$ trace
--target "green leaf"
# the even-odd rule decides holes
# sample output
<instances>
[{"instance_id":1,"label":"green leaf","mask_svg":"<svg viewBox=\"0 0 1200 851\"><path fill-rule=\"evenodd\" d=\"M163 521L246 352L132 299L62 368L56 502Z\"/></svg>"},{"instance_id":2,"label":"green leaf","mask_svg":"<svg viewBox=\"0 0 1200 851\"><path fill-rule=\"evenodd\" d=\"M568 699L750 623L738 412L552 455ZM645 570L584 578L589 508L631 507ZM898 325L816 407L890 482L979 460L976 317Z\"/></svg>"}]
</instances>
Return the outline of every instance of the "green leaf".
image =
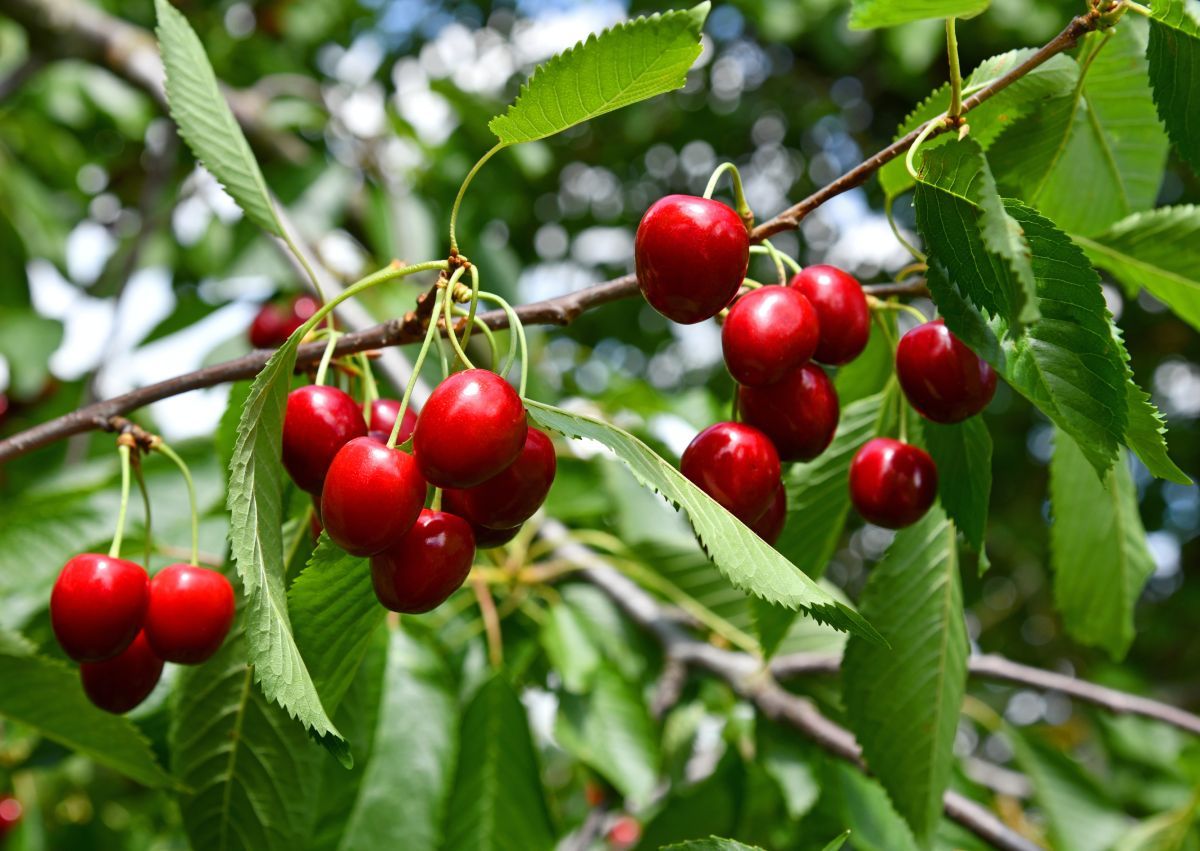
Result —
<instances>
[{"instance_id":1,"label":"green leaf","mask_svg":"<svg viewBox=\"0 0 1200 851\"><path fill-rule=\"evenodd\" d=\"M1193 0L1154 0L1146 55L1151 89L1158 114L1182 157L1200 175L1200 103L1200 11Z\"/></svg>"},{"instance_id":2,"label":"green leaf","mask_svg":"<svg viewBox=\"0 0 1200 851\"><path fill-rule=\"evenodd\" d=\"M811 811L820 796L821 790L813 746L796 736L794 730L780 726L760 717L755 723L757 759L766 773L775 781L781 791L788 818L798 821Z\"/></svg>"},{"instance_id":3,"label":"green leaf","mask_svg":"<svg viewBox=\"0 0 1200 851\"><path fill-rule=\"evenodd\" d=\"M19 399L31 399L41 393L50 375L48 364L51 356L59 346L63 338L63 326L59 321L40 316L31 309L5 307L0 313L0 355L7 361L9 372L9 394Z\"/></svg>"},{"instance_id":4,"label":"green leaf","mask_svg":"<svg viewBox=\"0 0 1200 851\"><path fill-rule=\"evenodd\" d=\"M624 22L560 54L538 67L515 101L504 114L494 117L488 125L504 146L545 138L601 115L684 86L687 71L700 53L700 33L711 3L704 2L689 10L667 12Z\"/></svg>"},{"instance_id":5,"label":"green leaf","mask_svg":"<svg viewBox=\"0 0 1200 851\"><path fill-rule=\"evenodd\" d=\"M770 602L804 611L814 618L842 630L858 634L870 640L880 640L876 630L854 610L838 601L809 577L800 571L634 436L616 427L593 418L571 413L527 399L528 414L539 425L570 437L593 439L610 448L644 485L652 488L684 510L701 544L724 575L737 587Z\"/></svg>"},{"instance_id":6,"label":"green leaf","mask_svg":"<svg viewBox=\"0 0 1200 851\"><path fill-rule=\"evenodd\" d=\"M838 367L834 382L838 398L843 411L853 402L882 392L894 375L894 347L876 326L881 320L895 337L896 317L894 312L887 311L875 315L877 322L872 324L867 346L861 354L848 364Z\"/></svg>"},{"instance_id":7,"label":"green leaf","mask_svg":"<svg viewBox=\"0 0 1200 851\"><path fill-rule=\"evenodd\" d=\"M1097 479L1074 441L1058 431L1050 471L1051 508L1053 516L1050 536L1056 606L1061 613L1067 632L1082 643L1105 648L1115 660L1124 656L1134 637L1134 609L1142 588L1154 569L1138 510L1136 491L1124 456L1106 475L1103 482Z\"/></svg>"},{"instance_id":8,"label":"green leaf","mask_svg":"<svg viewBox=\"0 0 1200 851\"><path fill-rule=\"evenodd\" d=\"M984 545L992 480L992 437L982 417L976 416L954 425L944 425L928 421L921 422L926 446L937 465L940 501L947 514L975 550L983 557L985 553Z\"/></svg>"},{"instance_id":9,"label":"green leaf","mask_svg":"<svg viewBox=\"0 0 1200 851\"><path fill-rule=\"evenodd\" d=\"M1038 210L1069 232L1091 236L1129 214L1153 207L1161 183L1167 151L1167 139L1155 115L1146 80L1145 25L1130 15L1118 27L1105 33L1093 33L1084 41L1080 58L1081 82L1070 95L1055 99L1010 127L995 143L989 156L1000 188Z\"/></svg>"},{"instance_id":10,"label":"green leaf","mask_svg":"<svg viewBox=\"0 0 1200 851\"><path fill-rule=\"evenodd\" d=\"M564 688L570 692L578 693L586 691L601 665L602 657L589 634L585 622L572 605L565 600L556 605L549 607L540 631L540 640L550 664L562 679Z\"/></svg>"},{"instance_id":11,"label":"green leaf","mask_svg":"<svg viewBox=\"0 0 1200 851\"><path fill-rule=\"evenodd\" d=\"M712 836L705 839L693 840L662 846L663 851L763 851L757 846L752 846L730 839Z\"/></svg>"},{"instance_id":12,"label":"green leaf","mask_svg":"<svg viewBox=\"0 0 1200 851\"><path fill-rule=\"evenodd\" d=\"M951 17L966 18L980 14L989 6L989 0L852 0L849 25L851 29L869 29L894 26L920 20Z\"/></svg>"},{"instance_id":13,"label":"green leaf","mask_svg":"<svg viewBox=\"0 0 1200 851\"><path fill-rule=\"evenodd\" d=\"M650 849L705 836L733 833L736 829L747 793L746 769L735 749L729 747L711 775L691 785L674 784L663 806L646 825L639 847Z\"/></svg>"},{"instance_id":14,"label":"green leaf","mask_svg":"<svg viewBox=\"0 0 1200 851\"><path fill-rule=\"evenodd\" d=\"M524 710L512 688L502 675L496 675L480 687L466 708L462 722L458 764L446 817L444 851L537 851L554 847L554 837L543 794L537 761Z\"/></svg>"},{"instance_id":15,"label":"green leaf","mask_svg":"<svg viewBox=\"0 0 1200 851\"><path fill-rule=\"evenodd\" d=\"M928 840L938 826L953 762L953 744L966 684L968 644L963 613L955 530L940 507L934 506L919 523L898 533L882 562L873 569L860 602L892 647L888 650L851 637L844 655L844 698L851 725L863 749L864 758L920 841Z\"/></svg>"},{"instance_id":16,"label":"green leaf","mask_svg":"<svg viewBox=\"0 0 1200 851\"><path fill-rule=\"evenodd\" d=\"M894 809L888 795L876 780L867 776L857 767L840 761L828 760L825 764L821 801L818 806L823 811L832 811L839 823L849 825L854 837L854 848L858 851L917 851L918 847L907 824Z\"/></svg>"},{"instance_id":17,"label":"green leaf","mask_svg":"<svg viewBox=\"0 0 1200 851\"><path fill-rule=\"evenodd\" d=\"M1152 402L1149 395L1133 379L1131 372L1126 385L1128 403L1126 441L1128 446L1154 476L1185 485L1192 485L1192 479L1179 468L1167 453L1165 420Z\"/></svg>"},{"instance_id":18,"label":"green leaf","mask_svg":"<svg viewBox=\"0 0 1200 851\"><path fill-rule=\"evenodd\" d=\"M822 851L839 851L843 846L851 834L851 830L846 830L846 831L833 839L825 845Z\"/></svg>"},{"instance_id":19,"label":"green leaf","mask_svg":"<svg viewBox=\"0 0 1200 851\"><path fill-rule=\"evenodd\" d=\"M223 95L200 40L183 15L166 0L154 0L158 24L156 30L166 72L165 88L170 112L179 127L180 133L198 160L225 188L250 219L262 229L277 236L283 236L283 229L271 200L265 180L249 146Z\"/></svg>"}]
</instances>

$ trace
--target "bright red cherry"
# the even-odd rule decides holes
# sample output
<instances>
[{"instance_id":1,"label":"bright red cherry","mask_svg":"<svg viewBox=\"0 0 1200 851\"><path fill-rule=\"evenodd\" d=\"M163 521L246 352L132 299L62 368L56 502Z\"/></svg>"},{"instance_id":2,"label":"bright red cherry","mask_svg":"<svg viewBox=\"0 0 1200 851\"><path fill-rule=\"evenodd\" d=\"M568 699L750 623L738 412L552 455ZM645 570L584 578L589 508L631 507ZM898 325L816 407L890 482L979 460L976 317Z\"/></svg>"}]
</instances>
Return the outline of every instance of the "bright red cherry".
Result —
<instances>
[{"instance_id":1,"label":"bright red cherry","mask_svg":"<svg viewBox=\"0 0 1200 851\"><path fill-rule=\"evenodd\" d=\"M350 441L340 449L329 468L322 493L320 514L325 530L333 541L352 555L369 556L382 551L394 543L410 529L423 508L427 487L413 456L368 437L361 437Z\"/></svg>"},{"instance_id":2,"label":"bright red cherry","mask_svg":"<svg viewBox=\"0 0 1200 851\"><path fill-rule=\"evenodd\" d=\"M0 841L17 826L22 818L23 808L19 800L9 795L0 796Z\"/></svg>"},{"instance_id":3,"label":"bright red cherry","mask_svg":"<svg viewBox=\"0 0 1200 851\"><path fill-rule=\"evenodd\" d=\"M320 306L318 301L310 296L301 295L293 297L286 305L271 301L263 305L251 324L249 331L249 341L254 348L275 348L281 345L306 321L313 315Z\"/></svg>"},{"instance_id":4,"label":"bright red cherry","mask_svg":"<svg viewBox=\"0 0 1200 851\"><path fill-rule=\"evenodd\" d=\"M787 502L786 489L781 481L779 482L770 506L764 513L749 526L760 538L772 545L776 542L784 527L787 515Z\"/></svg>"},{"instance_id":5,"label":"bright red cherry","mask_svg":"<svg viewBox=\"0 0 1200 851\"><path fill-rule=\"evenodd\" d=\"M469 523L458 515L426 509L422 511L414 526L395 545L371 558L372 579L377 599L388 609L402 613L415 614L427 612L437 607L462 585L468 575L474 558L475 544Z\"/></svg>"},{"instance_id":6,"label":"bright red cherry","mask_svg":"<svg viewBox=\"0 0 1200 851\"><path fill-rule=\"evenodd\" d=\"M51 623L57 639L66 654L76 661L95 662L111 658L125 650L142 628L149 597L149 579L144 569L137 564L123 559L88 553L72 557L62 569L52 591L50 602Z\"/></svg>"},{"instance_id":7,"label":"bright red cherry","mask_svg":"<svg viewBox=\"0 0 1200 851\"><path fill-rule=\"evenodd\" d=\"M282 443L283 464L295 483L304 490L316 494L320 494L326 473L336 454L350 440L368 435L361 407L345 392L337 388L318 385L307 385L292 391L288 396L283 428Z\"/></svg>"},{"instance_id":8,"label":"bright red cherry","mask_svg":"<svg viewBox=\"0 0 1200 851\"><path fill-rule=\"evenodd\" d=\"M794 370L777 383L758 387L739 386L738 391L739 408L745 422L758 428L770 438L783 461L810 460L821 454L833 439L839 419L839 406L835 388L820 366L809 363Z\"/></svg>"},{"instance_id":9,"label":"bright red cherry","mask_svg":"<svg viewBox=\"0 0 1200 851\"><path fill-rule=\"evenodd\" d=\"M730 373L737 382L747 385L763 385L777 382L793 369L808 361L816 351L819 335L819 321L815 309L798 290L780 286L765 286L740 297L730 309L722 328L722 342L724 358Z\"/></svg>"},{"instance_id":10,"label":"bright red cherry","mask_svg":"<svg viewBox=\"0 0 1200 851\"><path fill-rule=\"evenodd\" d=\"M765 434L753 427L742 423L722 422L708 427L695 437L684 452L681 461L681 473L745 524L751 523L763 514L771 505L781 474L780 462L775 448Z\"/></svg>"},{"instance_id":11,"label":"bright red cherry","mask_svg":"<svg viewBox=\"0 0 1200 851\"><path fill-rule=\"evenodd\" d=\"M522 524L508 529L492 529L487 527L477 526L471 526L475 540L476 548L481 550L497 548L506 544L513 540L521 530Z\"/></svg>"},{"instance_id":12,"label":"bright red cherry","mask_svg":"<svg viewBox=\"0 0 1200 851\"><path fill-rule=\"evenodd\" d=\"M621 815L613 824L609 830L607 836L608 843L616 851L625 851L634 847L642 836L642 829L638 819L628 815Z\"/></svg>"},{"instance_id":13,"label":"bright red cherry","mask_svg":"<svg viewBox=\"0 0 1200 851\"><path fill-rule=\"evenodd\" d=\"M436 486L446 488L468 488L480 484L498 474L516 460L525 444L527 428L524 406L520 397L510 384L497 374L484 369L470 369L448 376L431 394L419 416L414 435L414 454L427 481Z\"/></svg>"},{"instance_id":14,"label":"bright red cherry","mask_svg":"<svg viewBox=\"0 0 1200 851\"><path fill-rule=\"evenodd\" d=\"M814 356L818 362L833 365L845 364L857 357L867 345L870 329L870 312L861 286L855 278L838 268L826 265L808 266L792 278L790 286L797 289L807 297L819 316L820 337Z\"/></svg>"},{"instance_id":15,"label":"bright red cherry","mask_svg":"<svg viewBox=\"0 0 1200 851\"><path fill-rule=\"evenodd\" d=\"M385 443L389 438L401 405L398 400L381 398L376 400L372 404L368 427L370 436L375 437ZM405 412L398 434L396 445L402 444L413 434L418 420L418 416L411 403Z\"/></svg>"},{"instance_id":16,"label":"bright red cherry","mask_svg":"<svg viewBox=\"0 0 1200 851\"><path fill-rule=\"evenodd\" d=\"M734 298L746 274L749 256L749 239L745 224L733 209L717 201L685 195L669 195L654 203L640 221L635 240L635 262L639 287L649 304L667 318L682 324L693 324L714 316Z\"/></svg>"},{"instance_id":17,"label":"bright red cherry","mask_svg":"<svg viewBox=\"0 0 1200 851\"><path fill-rule=\"evenodd\" d=\"M138 634L134 640L122 653L106 661L82 663L80 670L83 687L89 699L98 707L113 714L122 714L136 707L151 693L158 682L163 668L163 660L155 654L144 632Z\"/></svg>"},{"instance_id":18,"label":"bright red cherry","mask_svg":"<svg viewBox=\"0 0 1200 851\"><path fill-rule=\"evenodd\" d=\"M946 327L940 318L914 328L906 333L899 342L896 355L896 373L906 396L915 409L926 418L939 423L956 423L981 412L992 399L996 386L996 375L991 366L981 359Z\"/></svg>"},{"instance_id":19,"label":"bright red cherry","mask_svg":"<svg viewBox=\"0 0 1200 851\"><path fill-rule=\"evenodd\" d=\"M553 482L556 470L555 450L549 436L535 428L528 428L524 447L515 461L495 476L474 487L461 490L447 489L443 494L457 507L449 510L462 516L474 526L506 529L518 526L534 514L544 501Z\"/></svg>"},{"instance_id":20,"label":"bright red cherry","mask_svg":"<svg viewBox=\"0 0 1200 851\"><path fill-rule=\"evenodd\" d=\"M165 661L191 665L203 663L219 650L231 626L235 611L234 592L227 578L217 571L185 564L173 564L164 568L153 577L150 584L150 600L147 612L144 633L156 655Z\"/></svg>"},{"instance_id":21,"label":"bright red cherry","mask_svg":"<svg viewBox=\"0 0 1200 851\"><path fill-rule=\"evenodd\" d=\"M857 510L866 520L883 527L897 529L912 525L926 513L936 498L938 482L936 465L930 456L918 447L889 438L876 438L867 442L856 454L850 466L849 479L851 498Z\"/></svg>"}]
</instances>

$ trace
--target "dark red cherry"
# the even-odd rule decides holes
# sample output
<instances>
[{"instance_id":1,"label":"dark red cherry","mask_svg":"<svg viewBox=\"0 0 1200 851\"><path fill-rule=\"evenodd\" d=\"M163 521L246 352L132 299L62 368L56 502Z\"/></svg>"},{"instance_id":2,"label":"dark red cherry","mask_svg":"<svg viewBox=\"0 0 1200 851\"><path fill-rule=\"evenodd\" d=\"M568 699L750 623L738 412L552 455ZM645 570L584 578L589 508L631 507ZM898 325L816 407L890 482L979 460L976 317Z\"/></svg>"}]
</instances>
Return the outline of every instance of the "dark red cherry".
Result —
<instances>
[{"instance_id":1,"label":"dark red cherry","mask_svg":"<svg viewBox=\"0 0 1200 851\"><path fill-rule=\"evenodd\" d=\"M635 242L635 262L639 286L648 303L667 318L682 324L693 324L714 316L734 298L746 274L749 256L749 239L745 225L733 209L717 201L685 195L669 195L654 203L646 212L638 227Z\"/></svg>"},{"instance_id":2,"label":"dark red cherry","mask_svg":"<svg viewBox=\"0 0 1200 851\"><path fill-rule=\"evenodd\" d=\"M327 471L335 455L350 440L368 435L361 407L344 391L330 386L308 385L292 391L288 396L282 436L282 450L283 464L297 486L311 493L320 494Z\"/></svg>"},{"instance_id":3,"label":"dark red cherry","mask_svg":"<svg viewBox=\"0 0 1200 851\"><path fill-rule=\"evenodd\" d=\"M939 423L956 423L981 412L992 399L996 386L996 375L991 366L981 359L946 327L940 318L911 329L900 339L896 355L896 373L906 396L915 409L926 418Z\"/></svg>"},{"instance_id":4,"label":"dark red cherry","mask_svg":"<svg viewBox=\"0 0 1200 851\"><path fill-rule=\"evenodd\" d=\"M862 287L857 280L847 273L835 267L826 265L808 266L792 278L790 285L806 296L818 314L820 326L820 337L814 356L818 362L833 365L845 364L857 357L867 345L870 329L870 313Z\"/></svg>"},{"instance_id":5,"label":"dark red cherry","mask_svg":"<svg viewBox=\"0 0 1200 851\"><path fill-rule=\"evenodd\" d=\"M23 812L23 807L17 798L8 795L0 796L0 841L18 825L21 820Z\"/></svg>"},{"instance_id":6,"label":"dark red cherry","mask_svg":"<svg viewBox=\"0 0 1200 851\"><path fill-rule=\"evenodd\" d=\"M484 369L470 369L450 376L434 389L419 416L414 435L414 452L423 475L433 485L444 488L466 488L478 485L501 472L517 458L525 444L527 427L522 400L510 384L497 374Z\"/></svg>"},{"instance_id":7,"label":"dark red cherry","mask_svg":"<svg viewBox=\"0 0 1200 851\"><path fill-rule=\"evenodd\" d=\"M492 549L505 545L514 539L521 530L522 524L508 529L495 529L479 526L471 526L477 549Z\"/></svg>"},{"instance_id":8,"label":"dark red cherry","mask_svg":"<svg viewBox=\"0 0 1200 851\"><path fill-rule=\"evenodd\" d=\"M84 691L94 705L110 713L122 714L136 707L152 692L160 677L163 669L163 660L154 652L144 632L138 634L131 644L120 654L104 661L82 663L80 670Z\"/></svg>"},{"instance_id":9,"label":"dark red cherry","mask_svg":"<svg viewBox=\"0 0 1200 851\"><path fill-rule=\"evenodd\" d=\"M783 461L810 460L821 454L833 439L839 419L839 406L835 388L820 366L809 363L798 368L774 384L754 387L740 386L738 390L739 407L745 422L758 428L770 438Z\"/></svg>"},{"instance_id":10,"label":"dark red cherry","mask_svg":"<svg viewBox=\"0 0 1200 851\"><path fill-rule=\"evenodd\" d=\"M781 474L779 457L767 436L757 429L743 423L721 422L707 428L698 434L684 451L681 461L681 472L702 490L744 523L749 524L762 515L771 505Z\"/></svg>"},{"instance_id":11,"label":"dark red cherry","mask_svg":"<svg viewBox=\"0 0 1200 851\"><path fill-rule=\"evenodd\" d=\"M725 362L730 373L737 382L747 385L761 385L773 383L783 378L788 372L806 362L813 356L819 338L819 321L815 309L798 290L780 286L765 286L740 297L730 309L722 328L722 345Z\"/></svg>"},{"instance_id":12,"label":"dark red cherry","mask_svg":"<svg viewBox=\"0 0 1200 851\"><path fill-rule=\"evenodd\" d=\"M333 541L352 555L371 556L392 545L412 527L425 502L426 484L413 457L399 449L389 448L372 437L361 437L350 441L341 448L330 466L322 493L320 514L325 530Z\"/></svg>"},{"instance_id":13,"label":"dark red cherry","mask_svg":"<svg viewBox=\"0 0 1200 851\"><path fill-rule=\"evenodd\" d=\"M515 461L495 476L474 487L460 490L448 489L443 494L458 508L446 508L468 520L472 525L503 529L518 526L534 514L544 501L553 482L556 470L556 458L553 443L545 433L535 428L528 428L524 446Z\"/></svg>"},{"instance_id":14,"label":"dark red cherry","mask_svg":"<svg viewBox=\"0 0 1200 851\"><path fill-rule=\"evenodd\" d=\"M786 490L782 482L779 482L770 506L759 518L749 525L752 531L769 544L774 544L783 530L786 521L787 511L787 501Z\"/></svg>"},{"instance_id":15,"label":"dark red cherry","mask_svg":"<svg viewBox=\"0 0 1200 851\"><path fill-rule=\"evenodd\" d=\"M156 655L165 661L191 665L203 663L220 649L234 618L235 606L233 589L226 577L217 571L185 564L172 564L159 571L150 582L150 600L147 612L144 633Z\"/></svg>"},{"instance_id":16,"label":"dark red cherry","mask_svg":"<svg viewBox=\"0 0 1200 851\"><path fill-rule=\"evenodd\" d=\"M411 614L427 612L437 607L462 585L468 575L474 558L475 544L469 523L458 515L425 509L412 527L395 545L371 558L372 579L376 595L382 605L393 611Z\"/></svg>"},{"instance_id":17,"label":"dark red cherry","mask_svg":"<svg viewBox=\"0 0 1200 851\"><path fill-rule=\"evenodd\" d=\"M320 305L316 299L306 295L299 295L285 303L269 302L263 305L251 324L249 331L249 341L254 348L276 348L288 339L290 335L314 314Z\"/></svg>"},{"instance_id":18,"label":"dark red cherry","mask_svg":"<svg viewBox=\"0 0 1200 851\"><path fill-rule=\"evenodd\" d=\"M927 453L918 447L889 438L875 438L865 444L856 454L850 466L849 479L851 499L857 510L866 520L883 527L897 529L912 525L926 513L936 498L938 477L935 463Z\"/></svg>"},{"instance_id":19,"label":"dark red cherry","mask_svg":"<svg viewBox=\"0 0 1200 851\"><path fill-rule=\"evenodd\" d=\"M370 436L375 437L385 443L389 438L401 405L397 399L376 399L372 404L368 427ZM398 434L396 445L403 444L413 433L418 419L418 415L410 403L405 412Z\"/></svg>"},{"instance_id":20,"label":"dark red cherry","mask_svg":"<svg viewBox=\"0 0 1200 851\"><path fill-rule=\"evenodd\" d=\"M93 662L112 658L127 648L142 628L149 597L149 579L144 569L137 564L123 559L88 553L74 556L62 569L51 593L50 606L51 623L57 639L66 654L76 661Z\"/></svg>"}]
</instances>

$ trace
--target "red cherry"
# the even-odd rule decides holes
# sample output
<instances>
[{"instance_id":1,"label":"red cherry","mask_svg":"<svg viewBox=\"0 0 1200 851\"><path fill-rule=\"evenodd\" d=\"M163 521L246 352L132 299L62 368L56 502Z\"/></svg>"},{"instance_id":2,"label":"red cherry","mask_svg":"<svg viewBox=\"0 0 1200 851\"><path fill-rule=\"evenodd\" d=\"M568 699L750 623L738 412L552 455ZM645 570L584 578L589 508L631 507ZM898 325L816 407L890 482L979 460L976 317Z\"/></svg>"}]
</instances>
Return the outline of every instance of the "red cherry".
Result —
<instances>
[{"instance_id":1,"label":"red cherry","mask_svg":"<svg viewBox=\"0 0 1200 851\"><path fill-rule=\"evenodd\" d=\"M522 524L508 529L495 529L479 526L471 526L475 540L476 548L481 550L497 548L506 544L513 540L522 528Z\"/></svg>"},{"instance_id":2,"label":"red cherry","mask_svg":"<svg viewBox=\"0 0 1200 851\"><path fill-rule=\"evenodd\" d=\"M714 316L734 298L746 274L749 256L749 239L745 225L733 209L717 201L685 195L669 195L652 204L640 222L635 238L635 260L638 283L647 301L662 315L680 324L693 324Z\"/></svg>"},{"instance_id":3,"label":"red cherry","mask_svg":"<svg viewBox=\"0 0 1200 851\"><path fill-rule=\"evenodd\" d=\"M446 512L424 509L413 527L395 545L371 558L372 579L377 599L388 609L402 613L415 614L427 612L437 607L462 585L470 570L474 557L475 545L470 525L461 517Z\"/></svg>"},{"instance_id":4,"label":"red cherry","mask_svg":"<svg viewBox=\"0 0 1200 851\"><path fill-rule=\"evenodd\" d=\"M808 266L792 278L790 285L806 296L818 314L820 326L820 337L814 357L818 362L834 365L845 364L857 357L867 345L870 329L870 312L861 286L857 280L847 273L835 267L826 265Z\"/></svg>"},{"instance_id":5,"label":"red cherry","mask_svg":"<svg viewBox=\"0 0 1200 851\"><path fill-rule=\"evenodd\" d=\"M217 571L185 564L173 564L164 568L153 577L150 584L150 600L147 612L144 633L156 655L166 661L191 665L203 663L220 649L234 618L235 606L233 589L227 578Z\"/></svg>"},{"instance_id":6,"label":"red cherry","mask_svg":"<svg viewBox=\"0 0 1200 851\"><path fill-rule=\"evenodd\" d=\"M770 506L759 518L749 525L752 531L769 544L774 544L778 539L785 525L787 516L787 502L786 489L782 482L779 482Z\"/></svg>"},{"instance_id":7,"label":"red cherry","mask_svg":"<svg viewBox=\"0 0 1200 851\"><path fill-rule=\"evenodd\" d=\"M744 385L761 385L773 383L781 379L791 370L809 360L816 349L819 333L818 315L808 300L795 289L778 286L764 286L739 298L731 308L722 328L722 347L727 368L735 380Z\"/></svg>"},{"instance_id":8,"label":"red cherry","mask_svg":"<svg viewBox=\"0 0 1200 851\"><path fill-rule=\"evenodd\" d=\"M642 832L640 823L633 816L623 815L616 820L608 831L607 838L611 848L624 850L632 848L641 837Z\"/></svg>"},{"instance_id":9,"label":"red cherry","mask_svg":"<svg viewBox=\"0 0 1200 851\"><path fill-rule=\"evenodd\" d=\"M376 399L372 404L368 427L370 435L386 443L389 438L401 405L397 399ZM402 444L412 435L418 420L417 414L411 404L406 410L398 434L396 445Z\"/></svg>"},{"instance_id":10,"label":"red cherry","mask_svg":"<svg viewBox=\"0 0 1200 851\"><path fill-rule=\"evenodd\" d=\"M462 490L448 489L444 492L444 499L449 498L455 507L447 505L447 509L465 518L474 526L483 526L498 529L506 529L518 526L534 514L544 501L553 482L556 470L556 457L552 442L545 433L535 428L528 428L524 446L515 461L497 475L474 487Z\"/></svg>"},{"instance_id":11,"label":"red cherry","mask_svg":"<svg viewBox=\"0 0 1200 851\"><path fill-rule=\"evenodd\" d=\"M104 661L83 663L80 668L83 687L89 699L98 707L113 714L122 714L136 707L151 693L158 682L163 668L163 660L155 654L144 632L140 632L129 646L119 655Z\"/></svg>"},{"instance_id":12,"label":"red cherry","mask_svg":"<svg viewBox=\"0 0 1200 851\"><path fill-rule=\"evenodd\" d=\"M765 434L752 426L731 422L721 422L708 427L695 437L684 452L681 461L681 472L690 480L744 523L751 523L763 514L771 505L781 474L780 462L775 448Z\"/></svg>"},{"instance_id":13,"label":"red cherry","mask_svg":"<svg viewBox=\"0 0 1200 851\"><path fill-rule=\"evenodd\" d=\"M19 800L14 797L6 795L0 797L0 841L17 826L22 818L23 808Z\"/></svg>"},{"instance_id":14,"label":"red cherry","mask_svg":"<svg viewBox=\"0 0 1200 851\"><path fill-rule=\"evenodd\" d=\"M88 553L75 556L66 563L54 585L50 601L51 623L58 642L69 657L80 662L97 662L114 657L128 647L142 628L149 597L149 579L143 568L137 564L123 559Z\"/></svg>"},{"instance_id":15,"label":"red cherry","mask_svg":"<svg viewBox=\"0 0 1200 851\"><path fill-rule=\"evenodd\" d=\"M301 295L293 298L286 304L271 302L263 305L251 324L249 331L249 341L254 348L276 348L286 341L290 335L314 314L319 307L319 302L310 296Z\"/></svg>"},{"instance_id":16,"label":"red cherry","mask_svg":"<svg viewBox=\"0 0 1200 851\"><path fill-rule=\"evenodd\" d=\"M420 414L414 434L414 452L423 475L432 485L445 488L467 488L480 484L501 472L517 458L525 444L527 428L523 403L516 391L498 374L482 369L471 369L451 375L435 388Z\"/></svg>"},{"instance_id":17,"label":"red cherry","mask_svg":"<svg viewBox=\"0 0 1200 851\"><path fill-rule=\"evenodd\" d=\"M926 418L939 423L956 423L981 412L992 399L996 386L996 375L991 366L981 359L946 327L940 318L911 329L900 339L896 355L896 371L900 384L913 407Z\"/></svg>"},{"instance_id":18,"label":"red cherry","mask_svg":"<svg viewBox=\"0 0 1200 851\"><path fill-rule=\"evenodd\" d=\"M835 388L820 366L810 363L797 368L775 384L758 387L739 386L738 391L739 407L745 422L763 431L773 442L783 461L810 460L821 454L833 439L839 419L839 406Z\"/></svg>"},{"instance_id":19,"label":"red cherry","mask_svg":"<svg viewBox=\"0 0 1200 851\"><path fill-rule=\"evenodd\" d=\"M330 386L308 385L292 391L288 396L283 428L282 445L283 464L297 486L310 493L319 494L327 471L337 452L352 439L366 436L367 430L361 407L344 391Z\"/></svg>"},{"instance_id":20,"label":"red cherry","mask_svg":"<svg viewBox=\"0 0 1200 851\"><path fill-rule=\"evenodd\" d=\"M410 529L423 508L426 494L426 484L413 456L394 448L389 448L372 437L361 437L350 441L340 449L329 468L321 498L321 517L326 531L332 540L352 555L369 556L382 551L394 543Z\"/></svg>"},{"instance_id":21,"label":"red cherry","mask_svg":"<svg viewBox=\"0 0 1200 851\"><path fill-rule=\"evenodd\" d=\"M918 447L889 438L876 438L867 442L856 454L850 466L849 479L851 498L857 510L866 520L883 527L897 529L912 525L928 511L937 494L938 477L935 463L927 453Z\"/></svg>"}]
</instances>

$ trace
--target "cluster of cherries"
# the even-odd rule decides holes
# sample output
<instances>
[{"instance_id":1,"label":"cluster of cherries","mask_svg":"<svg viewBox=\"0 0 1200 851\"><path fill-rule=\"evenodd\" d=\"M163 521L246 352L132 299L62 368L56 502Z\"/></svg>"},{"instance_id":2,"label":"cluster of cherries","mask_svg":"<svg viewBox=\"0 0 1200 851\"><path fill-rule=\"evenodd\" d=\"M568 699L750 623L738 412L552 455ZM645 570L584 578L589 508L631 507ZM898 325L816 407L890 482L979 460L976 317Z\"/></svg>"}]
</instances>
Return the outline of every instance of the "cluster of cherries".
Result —
<instances>
[{"instance_id":1,"label":"cluster of cherries","mask_svg":"<svg viewBox=\"0 0 1200 851\"><path fill-rule=\"evenodd\" d=\"M157 572L152 580L140 565L117 557L86 553L71 558L63 568L53 588L50 603L51 622L56 637L65 654L79 663L84 691L95 705L111 713L125 713L141 703L157 685L166 661L193 666L203 663L221 647L235 614L234 594L230 583L220 572L188 564L172 564Z\"/></svg>"},{"instance_id":2,"label":"cluster of cherries","mask_svg":"<svg viewBox=\"0 0 1200 851\"><path fill-rule=\"evenodd\" d=\"M528 426L523 401L500 375L483 369L469 369L449 376L432 392L419 416L408 410L400 423L395 444L412 443L412 454L387 445L401 406L393 400L375 400L368 423L359 404L347 393L331 386L311 385L293 390L288 397L283 432L283 464L296 485L314 495L320 523L333 541L349 553L370 558L373 586L380 603L390 610L411 614L431 611L465 582L477 548L492 548L509 542L545 500L557 470L553 444L544 432ZM425 508L428 485L441 489L441 507Z\"/></svg>"}]
</instances>

